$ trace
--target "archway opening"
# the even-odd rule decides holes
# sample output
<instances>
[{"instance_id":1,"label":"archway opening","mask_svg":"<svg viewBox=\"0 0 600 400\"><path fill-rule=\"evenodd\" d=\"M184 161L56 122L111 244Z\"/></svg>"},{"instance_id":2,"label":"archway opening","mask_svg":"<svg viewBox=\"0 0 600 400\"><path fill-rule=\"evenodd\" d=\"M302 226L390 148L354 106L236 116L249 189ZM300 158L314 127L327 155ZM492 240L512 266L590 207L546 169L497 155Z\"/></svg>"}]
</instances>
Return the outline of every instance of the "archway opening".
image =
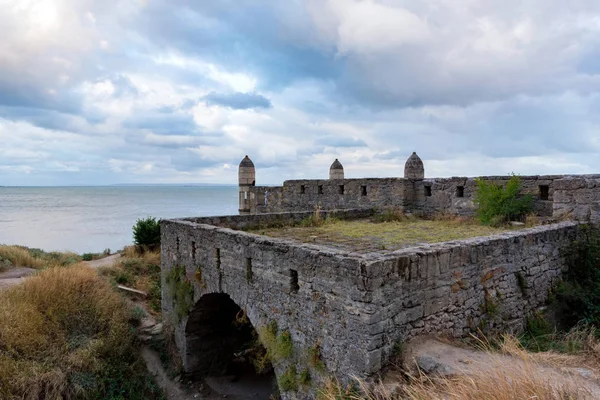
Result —
<instances>
[{"instance_id":1,"label":"archway opening","mask_svg":"<svg viewBox=\"0 0 600 400\"><path fill-rule=\"evenodd\" d=\"M227 294L213 293L202 296L191 312L186 327L186 372L189 379L197 381L203 379L217 394L232 395L249 392L264 395L271 393L274 389L275 376L265 350L259 340L258 335L247 316L245 310L240 308Z\"/></svg>"}]
</instances>

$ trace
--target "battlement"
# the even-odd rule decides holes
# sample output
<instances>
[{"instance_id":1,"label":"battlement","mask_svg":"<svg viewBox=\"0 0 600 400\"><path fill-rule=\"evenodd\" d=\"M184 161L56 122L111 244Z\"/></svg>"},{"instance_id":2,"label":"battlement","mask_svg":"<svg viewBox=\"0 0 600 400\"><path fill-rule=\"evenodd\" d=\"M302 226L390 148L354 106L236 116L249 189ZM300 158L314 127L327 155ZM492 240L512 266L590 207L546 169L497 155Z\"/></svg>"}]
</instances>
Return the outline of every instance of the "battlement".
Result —
<instances>
[{"instance_id":1,"label":"battlement","mask_svg":"<svg viewBox=\"0 0 600 400\"><path fill-rule=\"evenodd\" d=\"M423 162L414 152L405 164L405 177L343 179L343 168L337 158L330 170L330 179L288 180L281 186L272 187L240 185L240 212L248 213L298 212L318 208L323 210L342 209L387 209L391 208L408 213L416 213L423 216L430 216L441 213L445 213L469 216L475 213L474 197L477 177L425 178ZM533 195L535 212L541 217L568 218L583 221L600 222L600 175L534 175L521 177L523 192ZM504 185L511 176L486 176L478 178ZM253 168L252 173L253 180L255 172Z\"/></svg>"}]
</instances>

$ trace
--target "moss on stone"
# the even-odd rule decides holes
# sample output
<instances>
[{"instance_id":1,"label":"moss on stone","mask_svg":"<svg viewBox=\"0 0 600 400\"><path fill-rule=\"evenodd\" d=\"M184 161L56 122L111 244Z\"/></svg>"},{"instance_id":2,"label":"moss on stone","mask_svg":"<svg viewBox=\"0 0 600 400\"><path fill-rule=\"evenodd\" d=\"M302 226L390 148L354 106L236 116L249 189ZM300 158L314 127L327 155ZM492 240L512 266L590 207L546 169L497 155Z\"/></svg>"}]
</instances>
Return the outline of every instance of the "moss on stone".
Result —
<instances>
[{"instance_id":1,"label":"moss on stone","mask_svg":"<svg viewBox=\"0 0 600 400\"><path fill-rule=\"evenodd\" d=\"M194 289L193 285L187 278L185 268L184 266L174 266L168 273L166 277L166 282L172 294L173 302L178 319L179 320L189 314L193 305Z\"/></svg>"}]
</instances>

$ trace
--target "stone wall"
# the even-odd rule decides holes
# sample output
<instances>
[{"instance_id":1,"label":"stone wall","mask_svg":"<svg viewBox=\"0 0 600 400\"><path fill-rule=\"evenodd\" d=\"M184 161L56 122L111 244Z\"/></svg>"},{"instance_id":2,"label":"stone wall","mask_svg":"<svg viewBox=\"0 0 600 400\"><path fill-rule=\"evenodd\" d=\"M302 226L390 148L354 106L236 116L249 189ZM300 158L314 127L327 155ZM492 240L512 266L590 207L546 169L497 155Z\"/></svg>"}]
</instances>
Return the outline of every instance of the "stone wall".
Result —
<instances>
[{"instance_id":1,"label":"stone wall","mask_svg":"<svg viewBox=\"0 0 600 400\"><path fill-rule=\"evenodd\" d=\"M418 180L409 180L401 178L348 179L340 180L295 180L285 181L282 187L256 187L250 188L252 200L251 213L291 212L312 210L319 206L321 209L370 208L380 209L391 208L428 215L439 213L449 213L461 215L473 215L475 211L473 200L476 188L476 178L455 177ZM534 210L540 216L551 217L556 208L567 208L563 206L553 207L555 182L574 179L580 182L586 181L586 185L594 185L598 178L593 175L572 177L561 175L548 175L544 176L521 176L523 193L531 194L534 199ZM488 176L481 179L495 182L502 185L508 182L511 176ZM596 196L600 197L600 189L595 186L586 188L590 193L575 196L581 200L581 196ZM569 196L558 198L563 204ZM590 213L598 209L594 207L590 207ZM580 207L580 212L585 212L584 207Z\"/></svg>"},{"instance_id":2,"label":"stone wall","mask_svg":"<svg viewBox=\"0 0 600 400\"><path fill-rule=\"evenodd\" d=\"M583 221L590 221L594 223L600 223L600 175L589 175L583 176L565 177L554 182L554 192L553 213L554 217L564 219L568 218Z\"/></svg>"},{"instance_id":3,"label":"stone wall","mask_svg":"<svg viewBox=\"0 0 600 400\"><path fill-rule=\"evenodd\" d=\"M443 212L461 215L473 215L476 207L473 201L477 185L475 178L455 177L449 178L426 179L422 181L416 181L414 188L415 192L414 197L413 209L428 215ZM565 177L558 175L550 176L521 176L522 194L531 194L534 200L534 210L541 216L552 216L552 206L554 195L554 181ZM511 177L508 176L488 176L480 179L494 182L501 185L505 185Z\"/></svg>"},{"instance_id":4,"label":"stone wall","mask_svg":"<svg viewBox=\"0 0 600 400\"><path fill-rule=\"evenodd\" d=\"M365 286L370 290L368 301L373 310L369 320L369 331L372 336L370 360L379 358L383 364L389 357L396 340L404 340L413 336L435 333L457 337L463 337L478 328L485 330L520 331L528 314L544 304L548 296L549 290L559 278L565 266L564 249L577 237L578 225L572 221L561 223L485 237L428 245L397 251L369 261L366 266ZM372 372L376 371L377 364L371 364Z\"/></svg>"},{"instance_id":5,"label":"stone wall","mask_svg":"<svg viewBox=\"0 0 600 400\"><path fill-rule=\"evenodd\" d=\"M326 369L339 376L349 376L355 372L368 370L368 326L364 324L363 295L359 285L362 257L312 245L304 245L220 227L181 220L161 222L162 311L166 322L174 326L176 343L186 367L197 362L197 353L201 349L187 348L186 331L188 316L178 317L177 310L181 308L176 299L175 289L166 279L176 266L184 266L186 280L193 283L192 306L208 293L227 293L240 308L245 310L250 321L258 330L275 320L280 330L289 330L293 341L294 355L275 364L276 373L280 376L293 364L298 372L311 367L306 363L311 348L319 347ZM316 385L320 382L318 369L310 372ZM297 276L297 288L291 281L292 272ZM241 223L237 226L249 226L254 223ZM231 221L223 219L217 222L227 224ZM291 395L283 398L296 398Z\"/></svg>"},{"instance_id":6,"label":"stone wall","mask_svg":"<svg viewBox=\"0 0 600 400\"><path fill-rule=\"evenodd\" d=\"M360 208L393 208L404 209L405 191L412 191L412 182L404 179L396 178L375 178L369 179L317 180L291 180L285 181L282 187L257 187L251 189L258 200L252 212L291 212L312 210L318 207L325 210L329 209ZM267 202L265 202L265 192L269 193Z\"/></svg>"},{"instance_id":7,"label":"stone wall","mask_svg":"<svg viewBox=\"0 0 600 400\"><path fill-rule=\"evenodd\" d=\"M246 312L253 325L259 329L274 320L282 330L289 330L293 343L293 356L275 363L275 371L280 376L293 364L298 372L309 368L315 386L326 376L312 367L307 360L311 348L318 346L327 371L344 381L351 375L363 377L377 373L388 359L395 342L420 334L433 332L462 337L477 327L492 329L518 329L523 325L524 315L542 305L565 264L561 249L575 238L578 228L576 222L566 222L492 236L414 247L392 252L361 254L258 235L230 229L225 226L241 228L285 220L299 220L308 213L288 215L258 215L161 221L163 295L163 313L165 321L175 326L175 337L185 365L192 364L199 349L187 348L186 332L187 316L177 317L176 310L180 308L174 292L166 278L175 266L183 266L186 280L194 285L190 311L203 296L210 293L226 293ZM286 399L302 398L313 389L298 393L283 393ZM345 215L367 216L370 210L354 210Z\"/></svg>"}]
</instances>

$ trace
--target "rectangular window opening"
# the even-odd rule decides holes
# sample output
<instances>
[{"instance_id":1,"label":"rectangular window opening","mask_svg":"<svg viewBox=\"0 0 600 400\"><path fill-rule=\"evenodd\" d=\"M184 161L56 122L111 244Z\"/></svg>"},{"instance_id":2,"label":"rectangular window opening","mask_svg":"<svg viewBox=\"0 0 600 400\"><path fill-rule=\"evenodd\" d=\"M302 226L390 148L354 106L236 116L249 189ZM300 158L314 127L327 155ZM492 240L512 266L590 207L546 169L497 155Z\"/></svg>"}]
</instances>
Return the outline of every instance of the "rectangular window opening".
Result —
<instances>
[{"instance_id":1,"label":"rectangular window opening","mask_svg":"<svg viewBox=\"0 0 600 400\"><path fill-rule=\"evenodd\" d=\"M339 185L339 194L343 195L344 193L344 185Z\"/></svg>"},{"instance_id":2,"label":"rectangular window opening","mask_svg":"<svg viewBox=\"0 0 600 400\"><path fill-rule=\"evenodd\" d=\"M432 196L432 190L431 186L426 186L424 187L425 191L425 196L428 197Z\"/></svg>"},{"instance_id":3,"label":"rectangular window opening","mask_svg":"<svg viewBox=\"0 0 600 400\"><path fill-rule=\"evenodd\" d=\"M247 258L246 261L246 278L248 283L251 283L253 280L252 261L252 259L251 258Z\"/></svg>"},{"instance_id":4,"label":"rectangular window opening","mask_svg":"<svg viewBox=\"0 0 600 400\"><path fill-rule=\"evenodd\" d=\"M220 248L216 248L215 254L216 262L216 266L217 270L220 270L221 266L221 252Z\"/></svg>"},{"instance_id":5,"label":"rectangular window opening","mask_svg":"<svg viewBox=\"0 0 600 400\"><path fill-rule=\"evenodd\" d=\"M323 185L318 185L318 194L322 195L323 193Z\"/></svg>"},{"instance_id":6,"label":"rectangular window opening","mask_svg":"<svg viewBox=\"0 0 600 400\"><path fill-rule=\"evenodd\" d=\"M541 200L548 200L549 198L549 186L547 185L540 185L539 188L539 196Z\"/></svg>"},{"instance_id":7,"label":"rectangular window opening","mask_svg":"<svg viewBox=\"0 0 600 400\"><path fill-rule=\"evenodd\" d=\"M196 243L197 242L193 241L191 243L191 250L192 260L195 261L196 259Z\"/></svg>"},{"instance_id":8,"label":"rectangular window opening","mask_svg":"<svg viewBox=\"0 0 600 400\"><path fill-rule=\"evenodd\" d=\"M301 185L300 188L300 194L305 194L305 185Z\"/></svg>"},{"instance_id":9,"label":"rectangular window opening","mask_svg":"<svg viewBox=\"0 0 600 400\"><path fill-rule=\"evenodd\" d=\"M362 196L366 196L367 194L367 186L363 186L365 185L361 186L361 194Z\"/></svg>"},{"instance_id":10,"label":"rectangular window opening","mask_svg":"<svg viewBox=\"0 0 600 400\"><path fill-rule=\"evenodd\" d=\"M180 238L178 237L176 237L176 250L178 254L180 250Z\"/></svg>"},{"instance_id":11,"label":"rectangular window opening","mask_svg":"<svg viewBox=\"0 0 600 400\"><path fill-rule=\"evenodd\" d=\"M456 191L456 197L464 197L464 186L457 186Z\"/></svg>"},{"instance_id":12,"label":"rectangular window opening","mask_svg":"<svg viewBox=\"0 0 600 400\"><path fill-rule=\"evenodd\" d=\"M298 292L299 288L298 277L298 272L295 270L291 269L289 270L290 274L290 286L291 292L295 292L294 293Z\"/></svg>"}]
</instances>

